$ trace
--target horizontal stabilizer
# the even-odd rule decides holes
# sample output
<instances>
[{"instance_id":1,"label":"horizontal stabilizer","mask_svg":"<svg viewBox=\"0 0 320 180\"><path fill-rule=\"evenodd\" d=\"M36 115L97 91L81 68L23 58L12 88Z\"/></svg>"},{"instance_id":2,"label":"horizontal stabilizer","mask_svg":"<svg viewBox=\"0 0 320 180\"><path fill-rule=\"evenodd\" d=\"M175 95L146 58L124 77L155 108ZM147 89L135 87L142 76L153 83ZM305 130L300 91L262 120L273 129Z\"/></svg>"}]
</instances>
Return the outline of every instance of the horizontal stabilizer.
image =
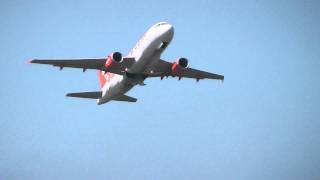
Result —
<instances>
[{"instance_id":1,"label":"horizontal stabilizer","mask_svg":"<svg viewBox=\"0 0 320 180\"><path fill-rule=\"evenodd\" d=\"M138 101L137 100L137 99L126 95L122 95L120 96L117 98L116 98L112 100L119 101L134 102Z\"/></svg>"},{"instance_id":2,"label":"horizontal stabilizer","mask_svg":"<svg viewBox=\"0 0 320 180\"><path fill-rule=\"evenodd\" d=\"M66 96L71 97L86 98L94 99L98 99L101 98L102 94L102 91L97 91L93 92L86 92L70 93L66 94Z\"/></svg>"}]
</instances>

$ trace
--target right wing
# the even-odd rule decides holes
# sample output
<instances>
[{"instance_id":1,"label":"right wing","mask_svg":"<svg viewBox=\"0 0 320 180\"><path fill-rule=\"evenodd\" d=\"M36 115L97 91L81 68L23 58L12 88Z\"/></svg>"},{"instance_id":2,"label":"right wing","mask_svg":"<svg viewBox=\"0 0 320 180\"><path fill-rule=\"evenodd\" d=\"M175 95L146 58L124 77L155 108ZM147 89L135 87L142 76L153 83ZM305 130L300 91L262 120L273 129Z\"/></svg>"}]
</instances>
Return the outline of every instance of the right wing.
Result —
<instances>
[{"instance_id":1,"label":"right wing","mask_svg":"<svg viewBox=\"0 0 320 180\"><path fill-rule=\"evenodd\" d=\"M30 61L30 63L43 64L52 65L58 67L61 69L65 67L76 68L80 68L84 71L87 69L95 69L109 72L117 74L123 75L126 68L130 68L134 63L136 59L129 57L124 57L122 62L118 63L114 63L114 64L111 68L107 69L106 70L105 64L107 59L105 58L90 58L70 59L34 59Z\"/></svg>"}]
</instances>

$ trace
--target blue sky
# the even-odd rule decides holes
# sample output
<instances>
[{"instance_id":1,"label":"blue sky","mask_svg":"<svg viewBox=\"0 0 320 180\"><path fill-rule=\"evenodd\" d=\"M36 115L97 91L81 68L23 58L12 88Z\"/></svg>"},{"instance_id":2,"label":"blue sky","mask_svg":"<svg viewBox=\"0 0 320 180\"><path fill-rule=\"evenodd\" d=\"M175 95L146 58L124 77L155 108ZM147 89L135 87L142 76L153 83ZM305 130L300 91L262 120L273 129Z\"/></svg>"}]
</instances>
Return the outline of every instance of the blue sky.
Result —
<instances>
[{"instance_id":1,"label":"blue sky","mask_svg":"<svg viewBox=\"0 0 320 180\"><path fill-rule=\"evenodd\" d=\"M320 155L319 112L320 102L320 22L320 5L318 1L275 0L215 1L193 0L185 1L20 1L0 1L0 58L1 62L0 81L2 85L0 89L0 179L20 180L83 179L150 179L154 180L167 179L185 180L240 179L319 179ZM127 94L139 99L136 104L113 102L98 107L95 101L66 98L65 94L70 92L99 90L97 72L72 69L59 70L49 66L27 65L26 61L31 58L102 57L114 51L127 53L150 26L159 21L168 21L175 27L175 37L162 58L172 61L178 57L187 57L192 67L226 75L224 83L216 81L204 81L168 79L161 81L157 79L146 79L147 86L134 88Z\"/></svg>"}]
</instances>

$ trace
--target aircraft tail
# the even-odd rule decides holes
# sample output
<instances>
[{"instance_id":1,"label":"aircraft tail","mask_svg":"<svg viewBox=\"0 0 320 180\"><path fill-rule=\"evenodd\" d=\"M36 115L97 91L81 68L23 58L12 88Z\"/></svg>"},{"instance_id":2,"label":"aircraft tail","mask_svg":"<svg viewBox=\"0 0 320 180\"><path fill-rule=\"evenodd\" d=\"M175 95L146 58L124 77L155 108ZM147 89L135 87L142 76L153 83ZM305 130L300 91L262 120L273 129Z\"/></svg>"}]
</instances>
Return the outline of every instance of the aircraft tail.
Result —
<instances>
[{"instance_id":1,"label":"aircraft tail","mask_svg":"<svg viewBox=\"0 0 320 180\"><path fill-rule=\"evenodd\" d=\"M100 87L102 89L106 82L105 72L100 70L98 70L98 74Z\"/></svg>"},{"instance_id":2,"label":"aircraft tail","mask_svg":"<svg viewBox=\"0 0 320 180\"><path fill-rule=\"evenodd\" d=\"M123 94L123 95L120 96L112 100L118 101L131 102L135 102L138 100L136 98L128 96Z\"/></svg>"},{"instance_id":3,"label":"aircraft tail","mask_svg":"<svg viewBox=\"0 0 320 180\"><path fill-rule=\"evenodd\" d=\"M106 72L99 70L98 73L99 81L101 90L103 88L105 84L110 82L111 80L116 74L108 72Z\"/></svg>"}]
</instances>

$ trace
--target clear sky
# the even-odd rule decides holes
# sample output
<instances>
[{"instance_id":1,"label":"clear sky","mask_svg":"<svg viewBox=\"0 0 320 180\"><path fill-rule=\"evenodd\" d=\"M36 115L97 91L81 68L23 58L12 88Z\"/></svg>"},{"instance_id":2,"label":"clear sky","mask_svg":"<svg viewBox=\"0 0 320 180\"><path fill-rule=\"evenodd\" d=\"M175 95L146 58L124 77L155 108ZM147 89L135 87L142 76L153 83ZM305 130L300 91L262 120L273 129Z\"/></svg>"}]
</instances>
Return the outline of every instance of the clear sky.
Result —
<instances>
[{"instance_id":1,"label":"clear sky","mask_svg":"<svg viewBox=\"0 0 320 180\"><path fill-rule=\"evenodd\" d=\"M162 180L166 179L185 180L202 179L251 180L320 179L320 41L320 1L274 0L213 1L206 0L156 1L94 1L36 1L1 0L0 5L0 59L1 63L0 78L0 180L52 180L57 179L80 180L94 179L131 180ZM99 106L92 100L65 98L67 92L94 91L99 89L97 73L89 70L84 73L78 69L65 69L61 71L50 66L25 64L30 58L103 57L114 51L120 51L125 55L149 27L160 21L168 21L175 27L175 37L162 58L172 61L178 57L187 57L192 67L225 75L224 83L209 80L197 82L189 79L146 80L147 86L133 88L128 95L138 98L137 104L113 102Z\"/></svg>"}]
</instances>

